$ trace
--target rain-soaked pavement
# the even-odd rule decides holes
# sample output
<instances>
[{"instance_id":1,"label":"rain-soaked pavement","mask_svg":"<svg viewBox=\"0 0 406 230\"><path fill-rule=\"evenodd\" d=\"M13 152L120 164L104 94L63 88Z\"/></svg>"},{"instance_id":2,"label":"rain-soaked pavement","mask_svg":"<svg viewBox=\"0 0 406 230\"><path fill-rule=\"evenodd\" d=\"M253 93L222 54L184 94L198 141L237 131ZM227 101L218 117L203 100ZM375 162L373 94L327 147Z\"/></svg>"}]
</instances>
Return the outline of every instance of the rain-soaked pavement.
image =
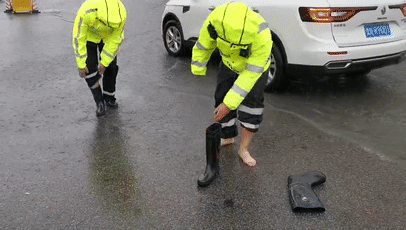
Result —
<instances>
[{"instance_id":1,"label":"rain-soaked pavement","mask_svg":"<svg viewBox=\"0 0 406 230\"><path fill-rule=\"evenodd\" d=\"M238 145L224 148L220 152L220 175L208 188L198 188L196 181L205 164L205 128L213 122L213 96L218 60L212 60L207 77L194 77L189 73L190 57L173 58L167 55L160 36L160 19L166 0L124 0L129 16L126 28L126 39L118 58L120 69L117 88L119 110L109 110L105 117L97 118L91 95L84 81L78 76L71 44L71 31L75 14L82 1L44 0L39 2L41 15L18 15L0 14L0 128L0 229L406 229L406 143L406 81L404 77L406 62L372 72L366 76L354 80L341 78L304 80L292 83L291 88L283 94L267 94L264 122L252 146L252 152L258 162L256 167L250 168L242 164L236 153ZM287 179L289 175L302 173L316 169L326 174L328 181L314 190L327 208L324 213L292 213L288 198Z\"/></svg>"}]
</instances>

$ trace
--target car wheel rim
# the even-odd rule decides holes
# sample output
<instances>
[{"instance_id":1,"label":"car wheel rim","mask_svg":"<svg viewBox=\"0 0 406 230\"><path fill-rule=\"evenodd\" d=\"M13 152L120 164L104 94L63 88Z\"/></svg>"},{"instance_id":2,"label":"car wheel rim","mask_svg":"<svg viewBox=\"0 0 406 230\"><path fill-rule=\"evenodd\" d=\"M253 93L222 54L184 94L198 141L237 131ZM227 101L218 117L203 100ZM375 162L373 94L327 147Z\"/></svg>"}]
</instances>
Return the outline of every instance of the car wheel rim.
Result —
<instances>
[{"instance_id":1,"label":"car wheel rim","mask_svg":"<svg viewBox=\"0 0 406 230\"><path fill-rule=\"evenodd\" d=\"M166 42L167 46L171 52L175 53L179 52L179 51L181 47L181 34L179 30L174 26L170 26L172 27L169 27L166 33Z\"/></svg>"},{"instance_id":2,"label":"car wheel rim","mask_svg":"<svg viewBox=\"0 0 406 230\"><path fill-rule=\"evenodd\" d=\"M270 84L273 80L275 78L275 74L277 69L275 59L274 54L271 54L271 63L269 68L268 75L267 84Z\"/></svg>"}]
</instances>

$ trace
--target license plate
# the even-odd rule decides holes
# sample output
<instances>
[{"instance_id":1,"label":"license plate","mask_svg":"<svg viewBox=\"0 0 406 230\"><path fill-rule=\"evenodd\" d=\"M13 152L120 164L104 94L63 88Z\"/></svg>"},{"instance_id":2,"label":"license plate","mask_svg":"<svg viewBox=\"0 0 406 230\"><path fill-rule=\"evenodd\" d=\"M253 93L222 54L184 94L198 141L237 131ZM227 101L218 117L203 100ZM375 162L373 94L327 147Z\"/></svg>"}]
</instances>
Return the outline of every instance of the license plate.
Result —
<instances>
[{"instance_id":1,"label":"license plate","mask_svg":"<svg viewBox=\"0 0 406 230\"><path fill-rule=\"evenodd\" d=\"M373 24L371 25L364 25L365 34L367 38L378 37L387 36L391 35L391 32L389 24Z\"/></svg>"}]
</instances>

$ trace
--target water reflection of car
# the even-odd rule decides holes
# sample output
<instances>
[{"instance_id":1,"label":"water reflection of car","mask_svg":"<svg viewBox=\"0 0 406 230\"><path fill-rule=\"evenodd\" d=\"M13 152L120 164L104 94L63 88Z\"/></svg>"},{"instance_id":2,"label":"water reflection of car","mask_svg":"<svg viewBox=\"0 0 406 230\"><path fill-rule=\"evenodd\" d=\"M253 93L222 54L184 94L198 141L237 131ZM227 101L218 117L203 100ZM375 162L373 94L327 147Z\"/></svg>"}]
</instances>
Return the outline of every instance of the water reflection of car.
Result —
<instances>
[{"instance_id":1,"label":"water reflection of car","mask_svg":"<svg viewBox=\"0 0 406 230\"><path fill-rule=\"evenodd\" d=\"M373 69L397 63L404 58L406 50L406 0L311 0L307 1L297 0L274 1L240 0L262 15L269 24L274 42L272 53L273 62L270 68L267 89L279 89L288 77L307 75L315 76L348 73L355 75L367 74ZM165 47L170 55L176 56L182 53L184 49L197 40L201 26L208 14L217 6L230 0L170 0L165 7L162 18L162 34Z\"/></svg>"}]
</instances>

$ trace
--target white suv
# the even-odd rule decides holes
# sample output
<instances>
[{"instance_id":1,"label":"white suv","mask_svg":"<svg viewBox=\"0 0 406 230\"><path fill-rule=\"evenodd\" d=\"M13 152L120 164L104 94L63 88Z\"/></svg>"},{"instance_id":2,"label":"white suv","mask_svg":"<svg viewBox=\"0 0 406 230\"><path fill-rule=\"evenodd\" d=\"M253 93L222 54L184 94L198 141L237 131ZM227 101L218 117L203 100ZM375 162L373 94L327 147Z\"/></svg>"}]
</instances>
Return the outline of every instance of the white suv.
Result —
<instances>
[{"instance_id":1,"label":"white suv","mask_svg":"<svg viewBox=\"0 0 406 230\"><path fill-rule=\"evenodd\" d=\"M315 76L348 73L360 75L365 74L373 69L397 63L406 55L406 0L400 0L295 0L273 1L255 0L240 0L262 15L269 25L272 32L273 45L272 56L273 62L270 68L267 89L277 89L283 86L287 76L311 75ZM210 12L217 6L230 1L228 0L170 0L166 5L162 18L162 35L165 47L170 55L176 56L180 54L191 41L192 45L199 36L199 32L204 21Z\"/></svg>"}]
</instances>

